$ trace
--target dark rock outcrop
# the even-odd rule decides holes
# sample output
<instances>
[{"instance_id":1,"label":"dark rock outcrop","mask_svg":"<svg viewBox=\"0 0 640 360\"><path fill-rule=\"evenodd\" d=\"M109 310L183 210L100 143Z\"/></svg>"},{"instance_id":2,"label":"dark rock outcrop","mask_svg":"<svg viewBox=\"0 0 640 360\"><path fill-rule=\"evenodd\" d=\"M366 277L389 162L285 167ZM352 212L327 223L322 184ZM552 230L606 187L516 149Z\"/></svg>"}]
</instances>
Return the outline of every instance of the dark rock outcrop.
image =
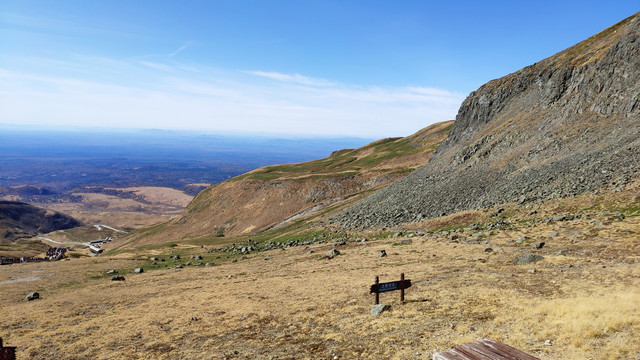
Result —
<instances>
[{"instance_id":1,"label":"dark rock outcrop","mask_svg":"<svg viewBox=\"0 0 640 360\"><path fill-rule=\"evenodd\" d=\"M514 73L488 83L469 95L462 105L447 139L440 145L428 164L406 177L377 192L333 217L333 221L355 228L396 225L444 215L464 210L482 208L509 202L521 203L576 195L606 185L620 186L640 176L640 13L633 16L562 52Z\"/></svg>"}]
</instances>

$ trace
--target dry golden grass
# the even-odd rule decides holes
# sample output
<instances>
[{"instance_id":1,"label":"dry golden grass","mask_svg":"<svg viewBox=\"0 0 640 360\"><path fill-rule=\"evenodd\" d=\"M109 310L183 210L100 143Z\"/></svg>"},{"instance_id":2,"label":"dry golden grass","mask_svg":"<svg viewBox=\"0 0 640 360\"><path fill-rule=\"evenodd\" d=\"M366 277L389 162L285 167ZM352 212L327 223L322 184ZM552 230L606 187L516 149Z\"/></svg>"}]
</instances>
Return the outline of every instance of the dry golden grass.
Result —
<instances>
[{"instance_id":1,"label":"dry golden grass","mask_svg":"<svg viewBox=\"0 0 640 360\"><path fill-rule=\"evenodd\" d=\"M182 191L166 187L142 186L140 187L135 187L116 189L114 190L121 190L127 192L131 192L142 197L147 201L156 204L162 204L170 206L175 206L185 208L193 198L193 196L187 194Z\"/></svg>"},{"instance_id":2,"label":"dry golden grass","mask_svg":"<svg viewBox=\"0 0 640 360\"><path fill-rule=\"evenodd\" d=\"M126 282L114 282L100 275L110 268L132 269L145 261L94 258L48 263L15 265L0 267L1 335L7 345L18 346L19 358L128 359L275 359L329 359L337 356L342 359L429 359L432 352L489 336L544 359L640 359L640 241L640 218L636 216L609 222L607 213L595 217L492 232L478 244L450 242L450 236L438 233L412 238L412 244L395 245L399 239L387 238L337 247L343 254L331 260L321 258L332 244L311 245L312 254L302 247L251 254L247 258L210 267L187 267L178 271L172 268L126 275ZM403 271L413 282L402 305L397 292L381 294L381 302L392 305L392 310L375 319L368 314L374 298L367 291L376 274L384 281L397 280ZM532 251L544 255L546 260L526 266L513 265L514 256ZM547 241L541 251L508 240L526 236L533 242ZM23 301L25 294L36 289L43 299L31 302ZM558 202L540 206L539 210L570 205ZM189 253L206 255L205 249L190 247ZM390 255L381 259L375 254L382 248ZM186 251L179 246L171 251ZM483 251L489 245L493 253Z\"/></svg>"}]
</instances>

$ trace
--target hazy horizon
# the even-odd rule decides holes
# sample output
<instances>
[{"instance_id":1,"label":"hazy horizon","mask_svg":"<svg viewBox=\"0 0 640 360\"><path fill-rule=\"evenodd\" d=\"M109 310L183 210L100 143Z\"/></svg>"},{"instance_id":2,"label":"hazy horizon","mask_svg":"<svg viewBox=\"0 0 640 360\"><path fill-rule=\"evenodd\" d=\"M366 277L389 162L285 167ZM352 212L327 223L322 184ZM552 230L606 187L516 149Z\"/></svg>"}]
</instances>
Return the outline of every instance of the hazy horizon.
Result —
<instances>
[{"instance_id":1,"label":"hazy horizon","mask_svg":"<svg viewBox=\"0 0 640 360\"><path fill-rule=\"evenodd\" d=\"M141 2L29 1L9 1L0 4L0 41L4 47L0 57L0 123L42 126L94 126L106 128L146 128L243 133L248 132L326 136L353 136L371 138L406 136L433 123L453 119L466 96L483 84L557 53L639 11L633 1L579 3L548 1L529 3L499 1L487 3L469 2L438 3L411 1L400 4L374 1L298 1L242 2L196 1L185 4L168 1Z\"/></svg>"}]
</instances>

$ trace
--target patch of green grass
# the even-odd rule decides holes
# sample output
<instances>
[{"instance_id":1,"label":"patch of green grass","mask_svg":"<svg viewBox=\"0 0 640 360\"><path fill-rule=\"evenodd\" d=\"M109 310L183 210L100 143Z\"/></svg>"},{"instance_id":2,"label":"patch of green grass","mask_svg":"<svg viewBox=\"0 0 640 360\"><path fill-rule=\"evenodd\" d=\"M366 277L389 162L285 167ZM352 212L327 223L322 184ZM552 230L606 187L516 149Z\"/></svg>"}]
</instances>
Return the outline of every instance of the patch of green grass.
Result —
<instances>
[{"instance_id":1,"label":"patch of green grass","mask_svg":"<svg viewBox=\"0 0 640 360\"><path fill-rule=\"evenodd\" d=\"M403 138L388 138L365 146L359 149L347 149L335 152L330 156L326 158L297 164L290 164L269 166L254 172L235 177L233 180L249 179L263 181L271 181L280 178L289 178L300 177L309 178L310 176L322 174L324 176L347 176L346 172L350 172L354 174L364 169L369 169L388 159L405 156L418 153L424 150L422 147L413 143L409 139ZM372 153L358 159L358 154L372 149Z\"/></svg>"}]
</instances>

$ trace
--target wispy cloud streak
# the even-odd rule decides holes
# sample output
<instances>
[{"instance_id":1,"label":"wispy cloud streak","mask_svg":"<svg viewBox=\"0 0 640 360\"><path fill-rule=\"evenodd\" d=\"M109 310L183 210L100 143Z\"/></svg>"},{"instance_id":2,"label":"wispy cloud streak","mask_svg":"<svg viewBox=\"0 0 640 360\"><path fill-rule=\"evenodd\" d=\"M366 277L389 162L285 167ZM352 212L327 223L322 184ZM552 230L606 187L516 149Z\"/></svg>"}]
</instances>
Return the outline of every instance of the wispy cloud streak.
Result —
<instances>
[{"instance_id":1,"label":"wispy cloud streak","mask_svg":"<svg viewBox=\"0 0 640 360\"><path fill-rule=\"evenodd\" d=\"M185 50L193 45L193 43L189 41L190 42L187 42L182 46L176 50L172 52L167 56L172 57L173 57Z\"/></svg>"},{"instance_id":2,"label":"wispy cloud streak","mask_svg":"<svg viewBox=\"0 0 640 360\"><path fill-rule=\"evenodd\" d=\"M279 81L299 84L303 85L318 86L331 86L336 85L336 83L323 79L309 77L298 74L285 74L277 72L253 71L244 71L245 73L257 76Z\"/></svg>"},{"instance_id":3,"label":"wispy cloud streak","mask_svg":"<svg viewBox=\"0 0 640 360\"><path fill-rule=\"evenodd\" d=\"M61 72L55 77L47 73L23 72L0 68L0 122L20 124L57 124L71 126L97 126L184 129L204 129L216 131L235 131L381 137L408 135L434 122L452 119L463 99L461 94L428 87L366 87L339 83L313 77L262 71L227 71L171 62L171 66L163 63L140 60L136 61L81 57L82 61L74 66L82 70L77 75ZM61 68L74 68L71 58L59 62ZM42 59L49 69L57 64L49 59ZM87 73L101 74L90 79L86 77ZM259 78L274 80L265 82Z\"/></svg>"}]
</instances>

